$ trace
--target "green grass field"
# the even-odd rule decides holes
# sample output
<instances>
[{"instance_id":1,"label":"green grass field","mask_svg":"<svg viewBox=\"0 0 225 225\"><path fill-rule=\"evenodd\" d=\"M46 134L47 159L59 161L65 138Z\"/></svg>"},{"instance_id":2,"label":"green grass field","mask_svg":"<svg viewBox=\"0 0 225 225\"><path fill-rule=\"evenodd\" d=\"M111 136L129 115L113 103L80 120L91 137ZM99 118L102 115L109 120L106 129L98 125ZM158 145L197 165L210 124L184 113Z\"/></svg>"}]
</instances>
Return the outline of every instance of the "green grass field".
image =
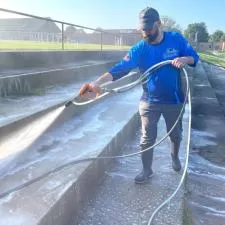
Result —
<instances>
[{"instance_id":1,"label":"green grass field","mask_svg":"<svg viewBox=\"0 0 225 225\"><path fill-rule=\"evenodd\" d=\"M218 56L223 57L225 60L225 52L221 53L219 53Z\"/></svg>"},{"instance_id":2,"label":"green grass field","mask_svg":"<svg viewBox=\"0 0 225 225\"><path fill-rule=\"evenodd\" d=\"M35 50L37 51L62 50L62 45L61 43L51 42L45 42L25 41L0 41L0 51L30 51ZM225 67L225 53L219 53L218 55L214 55L214 54L210 52L205 52L207 53L199 53L201 59L210 63L211 63ZM64 49L67 50L85 50L94 50L101 50L101 45L99 44L88 44L64 43ZM129 46L125 46L107 45L103 45L102 48L104 50L127 50L131 47Z\"/></svg>"},{"instance_id":3,"label":"green grass field","mask_svg":"<svg viewBox=\"0 0 225 225\"><path fill-rule=\"evenodd\" d=\"M207 62L218 65L225 67L225 53L221 53L221 55L219 56L214 55L211 53L199 53L201 59Z\"/></svg>"},{"instance_id":4,"label":"green grass field","mask_svg":"<svg viewBox=\"0 0 225 225\"><path fill-rule=\"evenodd\" d=\"M0 41L0 51L4 51L11 50L9 51L16 50L42 50L62 50L62 45L61 43L51 42L44 42L26 41ZM101 45L99 44L84 44L68 43L64 43L64 49L69 50L101 50ZM124 46L108 45L104 45L102 46L103 50L120 50L127 49L130 47L128 46Z\"/></svg>"}]
</instances>

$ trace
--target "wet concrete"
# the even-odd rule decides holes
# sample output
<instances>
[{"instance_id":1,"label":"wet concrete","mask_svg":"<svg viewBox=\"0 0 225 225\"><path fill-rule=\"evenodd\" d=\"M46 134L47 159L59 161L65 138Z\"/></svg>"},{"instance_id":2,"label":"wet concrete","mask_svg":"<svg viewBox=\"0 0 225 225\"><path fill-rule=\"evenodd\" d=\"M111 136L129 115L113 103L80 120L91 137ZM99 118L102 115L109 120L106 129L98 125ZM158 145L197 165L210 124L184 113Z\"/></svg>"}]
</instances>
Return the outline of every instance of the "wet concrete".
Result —
<instances>
[{"instance_id":1,"label":"wet concrete","mask_svg":"<svg viewBox=\"0 0 225 225\"><path fill-rule=\"evenodd\" d=\"M212 87L215 92L216 97L218 100L218 102L222 109L224 115L225 117L225 93L224 89L225 85L225 68L211 65L212 64L206 64L205 62L204 67L204 68L206 72L210 83Z\"/></svg>"},{"instance_id":2,"label":"wet concrete","mask_svg":"<svg viewBox=\"0 0 225 225\"><path fill-rule=\"evenodd\" d=\"M11 85L10 89L12 89L10 96L6 97L0 99L0 127L27 116L52 106L60 102L65 101L71 98L78 93L80 86L85 82L89 82L94 80L107 70L112 64L112 62L103 61L103 62L92 61L92 63L88 62L83 62L83 65L62 65L58 72L57 69L52 70L48 70L44 69L35 72L29 71L24 72L16 74L11 74L10 76L17 76L21 81L21 85L26 84L29 90L21 90L22 95L19 95L20 90L15 89L14 85ZM0 85L4 85L1 90L7 89L7 85L2 83ZM12 78L9 78L9 74L8 73L7 78L10 82ZM38 80L42 79L41 83L36 81ZM2 82L1 77L0 82Z\"/></svg>"},{"instance_id":3,"label":"wet concrete","mask_svg":"<svg viewBox=\"0 0 225 225\"><path fill-rule=\"evenodd\" d=\"M185 212L185 224L189 224L198 225L202 224L207 225L225 225L225 203L224 199L225 195L225 188L224 184L225 174L225 156L224 152L225 142L225 135L224 130L225 124L224 111L223 107L224 102L218 97L217 93L220 92L225 80L225 73L224 69L201 63L193 74L193 89L195 90L193 95L194 101L193 105L192 126L191 147L191 151L188 170L188 175L186 181ZM199 88L199 84L204 84Z\"/></svg>"},{"instance_id":4,"label":"wet concrete","mask_svg":"<svg viewBox=\"0 0 225 225\"><path fill-rule=\"evenodd\" d=\"M146 225L155 209L161 204L174 192L180 181L183 170L178 173L174 172L171 165L170 148L170 143L169 138L165 141L155 148L153 165L154 175L148 184L140 185L134 183L134 177L141 171L141 164L140 155L128 158L124 158L116 161L110 170L105 173L105 178L96 195L91 199L83 210L83 214L72 223L74 225L94 224L105 225L112 225L116 224L125 225L131 224ZM173 225L171 224L181 225L183 221L183 210L182 203L184 191L183 185L175 197L169 203L157 213L153 220L153 225ZM122 150L123 155L139 151L140 132L140 128L139 128L132 142L128 142ZM184 138L181 145L181 161L183 165L185 160L188 131L187 127L188 119L188 108L187 106L183 121L184 129ZM165 123L162 117L159 123L158 136L158 140L162 138L166 133Z\"/></svg>"},{"instance_id":5,"label":"wet concrete","mask_svg":"<svg viewBox=\"0 0 225 225\"><path fill-rule=\"evenodd\" d=\"M215 118L213 113L210 114L210 118L208 118L207 122L204 128L205 128L206 131L211 129L212 133L215 135L214 140L217 144L218 148L214 151L218 156L218 160L217 161L221 160L221 163L225 162L225 157L223 149L225 145L224 139L225 137L224 129L225 121L225 107L224 109L225 101L225 96L222 94L220 94L224 91L224 87L225 86L221 87L214 85L217 83L221 83L225 82L225 69L216 66L205 64L203 64L206 74L211 86L214 91L215 98L217 99L217 108L218 109L220 109L220 114ZM210 103L208 108L212 108L216 109L215 107L211 107ZM204 123L200 122L202 120L199 120L199 125Z\"/></svg>"},{"instance_id":6,"label":"wet concrete","mask_svg":"<svg viewBox=\"0 0 225 225\"><path fill-rule=\"evenodd\" d=\"M193 153L190 158L189 172L187 185L188 195L187 205L188 209L188 216L187 216L190 220L189 224L224 225L225 223L225 189L224 185L225 179L225 166L220 166L216 163L212 163L195 153Z\"/></svg>"},{"instance_id":7,"label":"wet concrete","mask_svg":"<svg viewBox=\"0 0 225 225\"><path fill-rule=\"evenodd\" d=\"M120 147L132 131L131 127L135 127L136 119L132 122L137 110L137 106L140 95L141 88L136 88L129 92L107 98L96 104L78 117L74 117L55 128L46 132L45 129L52 121L54 124L54 116L58 115L59 111L55 111L41 119L40 118L23 128L12 136L10 142L6 142L1 153L1 179L0 194L39 176L57 167L70 162L75 159L90 156L96 156L104 154L115 154L119 151ZM30 224L66 224L78 210L87 197L91 193L90 184L94 192L95 183L99 181L99 177L109 165L110 160L104 160L99 163L91 162L84 163L66 168L18 191L4 197L0 201L0 216L5 219L0 221L0 224L19 224L23 225ZM123 113L118 112L118 108L124 108ZM61 113L74 109L72 106ZM116 103L117 107L111 107L115 105ZM128 121L131 121L128 127ZM11 148L10 152L7 148ZM17 219L19 215L21 219Z\"/></svg>"},{"instance_id":8,"label":"wet concrete","mask_svg":"<svg viewBox=\"0 0 225 225\"><path fill-rule=\"evenodd\" d=\"M182 175L174 172L171 168L169 145L168 139L155 149L154 163L153 167L155 174L150 183L143 186L135 185L133 181L141 166L139 156L117 160L110 169L111 160L104 160L77 164L46 176L34 183L27 186L0 199L0 217L5 219L0 221L0 224L27 225L38 224L42 225L53 224L80 224L146 224L154 209L174 191ZM137 88L125 93L111 96L78 112L76 107L72 106L66 109L59 107L36 117L32 117L24 123L19 123L14 132L5 130L4 135L0 135L1 154L0 160L1 178L0 194L19 186L45 174L49 171L81 157L105 155L125 154L139 150L138 144L140 136L138 125L137 106L142 91ZM195 69L189 69L189 74L192 81L193 104L191 154L186 182L177 195L170 203L169 207L165 207L156 215L153 224L189 224L224 225L224 198L225 194L224 185L224 117L223 104L217 96L222 96L218 79L210 79L206 66L201 64ZM187 109L184 119L184 140L182 144L181 159L184 164L187 132ZM164 122L160 120L159 137L165 134ZM219 77L223 73L222 69L215 68ZM125 141L129 141L124 148ZM71 90L75 87L71 84ZM123 109L122 113L117 109ZM59 92L64 90L60 87Z\"/></svg>"}]
</instances>

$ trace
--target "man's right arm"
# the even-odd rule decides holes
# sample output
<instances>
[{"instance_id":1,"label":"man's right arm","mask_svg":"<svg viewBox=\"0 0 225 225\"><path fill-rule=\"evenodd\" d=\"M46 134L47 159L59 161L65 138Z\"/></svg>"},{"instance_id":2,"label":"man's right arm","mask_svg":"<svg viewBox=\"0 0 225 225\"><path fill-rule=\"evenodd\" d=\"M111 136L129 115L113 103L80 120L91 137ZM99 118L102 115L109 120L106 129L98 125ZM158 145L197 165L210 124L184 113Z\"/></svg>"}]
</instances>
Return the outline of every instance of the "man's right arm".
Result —
<instances>
[{"instance_id":1,"label":"man's right arm","mask_svg":"<svg viewBox=\"0 0 225 225\"><path fill-rule=\"evenodd\" d=\"M102 84L113 81L113 77L111 73L107 72L102 75L95 81L92 83L95 85L101 86Z\"/></svg>"},{"instance_id":2,"label":"man's right arm","mask_svg":"<svg viewBox=\"0 0 225 225\"><path fill-rule=\"evenodd\" d=\"M107 72L102 75L96 80L90 84L86 84L81 87L80 92L81 95L85 95L85 92L93 92L97 95L101 94L101 90L100 86L105 83L119 79L127 74L133 69L137 68L137 67L139 63L141 54L143 47L143 43L139 42L137 45L133 46L122 60L116 64Z\"/></svg>"}]
</instances>

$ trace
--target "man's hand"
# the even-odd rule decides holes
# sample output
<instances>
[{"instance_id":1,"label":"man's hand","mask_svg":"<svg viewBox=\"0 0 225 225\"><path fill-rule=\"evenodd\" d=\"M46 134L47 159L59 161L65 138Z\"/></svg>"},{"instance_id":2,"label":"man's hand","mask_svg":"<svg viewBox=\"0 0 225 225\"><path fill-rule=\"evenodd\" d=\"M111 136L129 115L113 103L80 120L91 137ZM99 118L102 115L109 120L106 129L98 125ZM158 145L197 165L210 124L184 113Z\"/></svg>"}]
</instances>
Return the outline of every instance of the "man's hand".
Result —
<instances>
[{"instance_id":1,"label":"man's hand","mask_svg":"<svg viewBox=\"0 0 225 225\"><path fill-rule=\"evenodd\" d=\"M180 69L181 68L185 67L184 66L187 62L187 61L185 57L177 57L179 58L175 58L172 62L172 65Z\"/></svg>"},{"instance_id":2,"label":"man's hand","mask_svg":"<svg viewBox=\"0 0 225 225\"><path fill-rule=\"evenodd\" d=\"M189 56L187 57L180 57L176 58L172 61L172 65L180 69L181 68L183 68L185 64L194 64L194 60L193 57L189 57Z\"/></svg>"},{"instance_id":3,"label":"man's hand","mask_svg":"<svg viewBox=\"0 0 225 225\"><path fill-rule=\"evenodd\" d=\"M79 95L86 98L93 98L98 97L101 93L101 89L99 85L92 83L87 83L85 84L80 88Z\"/></svg>"},{"instance_id":4,"label":"man's hand","mask_svg":"<svg viewBox=\"0 0 225 225\"><path fill-rule=\"evenodd\" d=\"M92 83L87 83L83 85L80 89L79 94L80 96L85 98L92 99L99 96L100 95L102 91L100 85L101 85L107 82L111 82L113 79L112 75L110 73L106 72L95 81Z\"/></svg>"}]
</instances>

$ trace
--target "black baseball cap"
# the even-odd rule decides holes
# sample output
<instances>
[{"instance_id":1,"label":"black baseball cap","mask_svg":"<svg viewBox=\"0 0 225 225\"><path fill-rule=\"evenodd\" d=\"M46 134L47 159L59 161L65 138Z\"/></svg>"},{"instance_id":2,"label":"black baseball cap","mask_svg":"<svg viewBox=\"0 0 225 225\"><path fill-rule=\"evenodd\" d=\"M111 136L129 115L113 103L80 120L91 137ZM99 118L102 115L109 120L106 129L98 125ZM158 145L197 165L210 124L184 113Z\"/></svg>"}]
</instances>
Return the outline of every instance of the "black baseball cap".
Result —
<instances>
[{"instance_id":1,"label":"black baseball cap","mask_svg":"<svg viewBox=\"0 0 225 225\"><path fill-rule=\"evenodd\" d=\"M142 30L145 30L152 29L154 25L155 20L156 21L159 21L160 19L159 14L156 9L149 7L144 8L146 9L141 10L141 12L139 14L140 27L138 27Z\"/></svg>"}]
</instances>

